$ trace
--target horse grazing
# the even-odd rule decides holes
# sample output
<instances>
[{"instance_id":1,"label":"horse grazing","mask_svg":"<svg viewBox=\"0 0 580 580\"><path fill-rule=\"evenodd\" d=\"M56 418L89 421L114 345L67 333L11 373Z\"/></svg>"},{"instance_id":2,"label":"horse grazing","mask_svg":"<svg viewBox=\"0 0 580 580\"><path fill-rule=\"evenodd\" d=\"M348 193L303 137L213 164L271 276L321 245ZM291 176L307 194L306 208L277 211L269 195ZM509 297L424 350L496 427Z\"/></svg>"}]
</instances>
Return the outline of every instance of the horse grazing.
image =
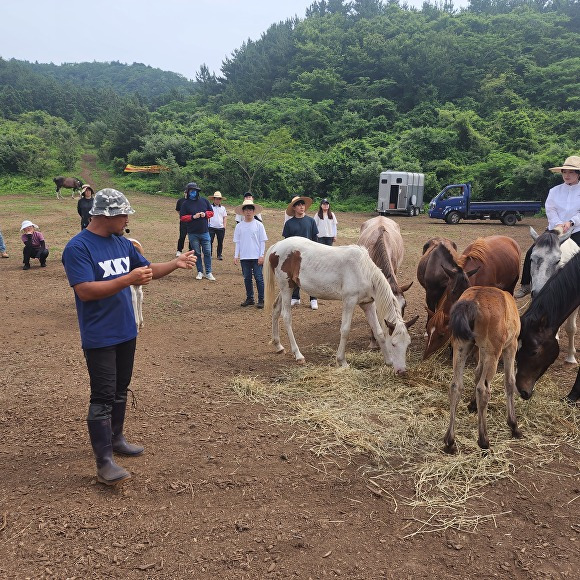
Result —
<instances>
[{"instance_id":1,"label":"horse grazing","mask_svg":"<svg viewBox=\"0 0 580 580\"><path fill-rule=\"evenodd\" d=\"M429 317L427 325L427 339L423 359L427 359L435 352L441 349L450 339L449 316L451 307L469 286L492 286L508 292L512 294L518 280L520 264L520 248L516 241L506 236L497 235L477 239L465 249L452 268L441 266L448 279L447 286L434 312L429 312Z\"/></svg>"},{"instance_id":2,"label":"horse grazing","mask_svg":"<svg viewBox=\"0 0 580 580\"><path fill-rule=\"evenodd\" d=\"M564 234L558 229L545 231L539 236L531 226L530 233L535 242L531 255L531 273L532 299L538 293L548 280L552 276L570 260L574 255L580 251L580 246L570 239L571 232ZM568 350L566 358L567 363L576 364L575 352L576 352L574 339L577 328L576 323L578 308L566 319L565 328L568 338Z\"/></svg>"},{"instance_id":3,"label":"horse grazing","mask_svg":"<svg viewBox=\"0 0 580 580\"><path fill-rule=\"evenodd\" d=\"M285 349L280 342L279 319L282 314L293 353L298 364L304 364L304 357L299 350L292 329L291 297L293 289L298 286L306 292L323 299L343 301L341 336L336 356L338 365L346 367L345 350L354 310L357 304L362 308L373 333L380 346L386 364L392 364L397 374L406 373L406 352L411 340L407 329L419 318L404 323L395 297L383 274L370 258L367 250L357 245L331 247L300 237L291 237L273 244L266 253L264 273L266 307L272 307L272 342L277 353L283 353ZM280 290L274 301L274 296L276 281ZM385 338L384 326L388 329L389 339Z\"/></svg>"},{"instance_id":4,"label":"horse grazing","mask_svg":"<svg viewBox=\"0 0 580 580\"><path fill-rule=\"evenodd\" d=\"M576 253L554 276L549 279L537 295L535 295L528 309L521 317L521 327L519 347L516 357L517 366L516 379L516 386L522 398L528 400L532 395L536 382L556 359L559 353L559 345L556 338L556 334L560 326L580 304L580 253ZM580 393L576 393L574 400L580 399ZM571 398L572 393L567 397Z\"/></svg>"},{"instance_id":5,"label":"horse grazing","mask_svg":"<svg viewBox=\"0 0 580 580\"><path fill-rule=\"evenodd\" d=\"M423 253L417 268L417 279L426 292L426 303L428 315L428 320L435 310L448 285L449 279L443 268L451 269L455 267L459 258L456 244L447 238L439 237L435 237L427 241L423 247Z\"/></svg>"},{"instance_id":6,"label":"horse grazing","mask_svg":"<svg viewBox=\"0 0 580 580\"><path fill-rule=\"evenodd\" d=\"M404 293L411 287L412 283L402 286L398 284L396 273L402 264L404 253L403 239L401 235L399 226L395 221L379 215L366 221L361 225L359 238L357 244L367 249L372 260L382 271L390 286L400 307L401 316L403 315L406 304ZM376 342L372 336L370 348L377 348Z\"/></svg>"},{"instance_id":7,"label":"horse grazing","mask_svg":"<svg viewBox=\"0 0 580 580\"><path fill-rule=\"evenodd\" d=\"M511 430L513 437L520 438L522 434L518 427L514 409L515 379L515 359L520 329L520 320L516 302L511 294L496 287L474 286L467 289L453 306L450 313L451 342L453 349L453 379L449 390L450 413L450 423L444 438L445 453L457 453L454 430L456 409L463 392L463 375L467 358L474 345L479 348L479 359L475 372L475 388L474 397L478 415L478 446L483 449L489 449L489 441L487 433L486 413L491 393L491 382L496 373L499 357L503 355L504 375L504 383L507 405L507 423ZM469 408L474 408L473 400Z\"/></svg>"},{"instance_id":8,"label":"horse grazing","mask_svg":"<svg viewBox=\"0 0 580 580\"><path fill-rule=\"evenodd\" d=\"M132 299L135 321L138 331L142 328L144 324L142 311L143 297L143 292L142 285L132 285L131 288ZM127 238L133 245L138 252L143 255L143 249L141 243L135 239L131 238Z\"/></svg>"},{"instance_id":9,"label":"horse grazing","mask_svg":"<svg viewBox=\"0 0 580 580\"><path fill-rule=\"evenodd\" d=\"M56 193L57 199L61 199L60 189L65 188L72 189L71 196L74 200L75 193L78 193L81 188L83 184L81 180L77 178L69 177L64 177L60 176L52 179L56 185Z\"/></svg>"}]
</instances>

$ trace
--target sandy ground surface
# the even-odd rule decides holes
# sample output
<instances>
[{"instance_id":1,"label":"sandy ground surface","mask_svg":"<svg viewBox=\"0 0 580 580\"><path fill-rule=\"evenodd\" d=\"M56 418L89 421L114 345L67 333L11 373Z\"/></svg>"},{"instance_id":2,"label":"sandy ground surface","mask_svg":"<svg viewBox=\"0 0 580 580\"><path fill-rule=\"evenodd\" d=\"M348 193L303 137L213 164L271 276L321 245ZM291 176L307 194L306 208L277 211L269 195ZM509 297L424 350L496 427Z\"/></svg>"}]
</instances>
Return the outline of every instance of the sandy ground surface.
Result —
<instances>
[{"instance_id":1,"label":"sandy ground surface","mask_svg":"<svg viewBox=\"0 0 580 580\"><path fill-rule=\"evenodd\" d=\"M272 409L243 401L230 389L230 380L238 374L275 380L294 364L290 356L275 355L270 344L270 318L266 312L238 306L245 297L241 272L232 262L231 227L227 236L224 261L214 261L215 282L195 281L191 273L179 271L145 288L145 327L139 337L133 384L139 405L127 415L126 431L130 439L145 444L144 456L118 460L134 474L132 480L117 490L98 485L85 422L88 394L87 375L81 351L73 297L60 262L63 247L79 228L75 201L44 196L1 197L2 230L12 257L0 261L0 577L5 578L429 578L553 578L578 577L579 507L578 456L567 446L555 448L553 462L537 470L518 464L517 481L507 478L485 488L484 498L506 514L469 532L453 530L405 537L413 513L374 493L357 468L369 460L362 455L343 465L314 455L296 434L307 428L270 421ZM461 250L477 236L501 233L514 237L524 249L529 245L528 225L545 228L544 220L528 219L512 228L493 221L450 226L422 215L415 218L399 217L407 254L399 276L403 282L416 280L408 294L407 318L419 313L421 319L412 330L412 353L423 350L424 294L414 274L425 240L439 234L454 239ZM131 219L131 235L141 240L151 261L164 261L174 257L177 232L175 199L129 194L137 213ZM317 346L337 347L341 304L322 300L318 312L302 306L294 311L294 330L308 363L331 364ZM18 228L22 219L31 219L41 226L51 250L47 268L22 272ZM338 214L340 226L339 244L354 243L360 224L374 214ZM356 314L347 352L366 350L369 331L361 311ZM560 357L550 371L561 379L560 397L568 391L577 371ZM283 220L282 211L265 210L264 221L271 243L280 238ZM411 482L403 476L392 484L403 494L412 495ZM86 168L83 179L99 182Z\"/></svg>"}]
</instances>

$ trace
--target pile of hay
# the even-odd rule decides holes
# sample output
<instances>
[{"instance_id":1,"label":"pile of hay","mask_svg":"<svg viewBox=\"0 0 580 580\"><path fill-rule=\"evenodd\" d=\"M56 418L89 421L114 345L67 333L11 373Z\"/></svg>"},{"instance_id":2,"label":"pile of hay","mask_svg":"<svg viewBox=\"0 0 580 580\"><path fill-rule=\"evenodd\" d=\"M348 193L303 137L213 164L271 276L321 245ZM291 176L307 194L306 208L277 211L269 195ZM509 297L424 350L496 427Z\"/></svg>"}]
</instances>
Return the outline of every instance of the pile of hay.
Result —
<instances>
[{"instance_id":1,"label":"pile of hay","mask_svg":"<svg viewBox=\"0 0 580 580\"><path fill-rule=\"evenodd\" d=\"M253 378L237 376L230 385L241 397L266 405L272 414L266 419L302 425L301 435L313 452L321 457L336 461L363 455L369 459L363 472L378 494L389 496L397 504L401 502L429 517L414 520L419 524L408 535L450 528L473 529L483 519L497 517L501 512L481 513L481 502L469 501L481 497L483 487L501 478L517 478L516 467L524 459L527 467L553 462L559 445L567 444L580 451L578 430L579 416L577 410L567 406L554 395L557 390L546 377L530 401L516 400L516 414L525 438L514 441L507 425L502 373L498 373L493 381L492 396L488 410L488 428L491 450L484 454L477 445L477 416L467 412L466 405L473 389L473 367L466 370L464 400L458 407L456 426L457 456L443 454L443 439L449 420L448 388L452 377L452 369L448 361L433 357L426 362L410 361L407 378L398 378L375 351L349 355L350 368L310 366L289 368L286 374L276 382L269 383ZM413 479L414 491L413 497L401 497L390 484L402 474ZM322 348L330 359L335 352Z\"/></svg>"}]
</instances>

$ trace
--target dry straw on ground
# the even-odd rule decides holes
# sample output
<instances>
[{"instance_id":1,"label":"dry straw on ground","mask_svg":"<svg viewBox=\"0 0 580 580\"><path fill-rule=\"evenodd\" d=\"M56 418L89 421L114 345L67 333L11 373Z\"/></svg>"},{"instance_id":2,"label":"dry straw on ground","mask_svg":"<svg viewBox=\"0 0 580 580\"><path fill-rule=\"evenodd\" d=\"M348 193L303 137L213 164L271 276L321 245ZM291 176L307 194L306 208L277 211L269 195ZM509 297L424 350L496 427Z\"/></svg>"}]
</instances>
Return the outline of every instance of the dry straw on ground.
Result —
<instances>
[{"instance_id":1,"label":"dry straw on ground","mask_svg":"<svg viewBox=\"0 0 580 580\"><path fill-rule=\"evenodd\" d=\"M422 516L413 519L407 535L451 528L472 530L484 519L493 519L502 513L501 506L485 504L481 492L487 484L502 478L517 479L516 464L538 468L557 459L559 445L569 445L580 452L579 413L557 399L555 386L544 377L531 401L516 400L516 414L525 438L512 440L505 419L506 412L502 373L498 373L493 381L492 396L488 410L488 428L491 450L484 454L477 445L477 416L467 412L466 405L473 389L473 367L466 370L464 401L459 405L456 426L456 438L460 452L454 456L444 455L442 442L449 420L448 389L453 371L444 354L424 362L410 361L408 377L398 379L377 352L363 352L349 356L350 369L306 365L300 368L290 367L284 377L271 384L254 378L237 376L230 385L241 397L266 405L269 411L267 419L301 425L300 436L313 452L324 460L340 462L362 455L369 460L362 470L375 494L390 497L395 504L404 503ZM415 493L409 498L394 488L401 475L412 478ZM334 351L323 347L330 359Z\"/></svg>"}]
</instances>

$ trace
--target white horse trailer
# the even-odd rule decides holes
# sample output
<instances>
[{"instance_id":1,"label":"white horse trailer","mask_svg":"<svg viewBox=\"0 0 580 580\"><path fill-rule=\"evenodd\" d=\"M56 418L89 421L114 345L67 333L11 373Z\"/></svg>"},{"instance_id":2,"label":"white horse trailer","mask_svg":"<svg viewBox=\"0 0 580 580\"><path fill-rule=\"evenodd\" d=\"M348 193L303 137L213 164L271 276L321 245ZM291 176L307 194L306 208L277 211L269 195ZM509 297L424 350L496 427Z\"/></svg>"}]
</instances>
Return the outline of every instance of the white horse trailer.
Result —
<instances>
[{"instance_id":1,"label":"white horse trailer","mask_svg":"<svg viewBox=\"0 0 580 580\"><path fill-rule=\"evenodd\" d=\"M423 204L424 182L424 174L420 173L393 171L385 171L380 174L378 198L377 211L380 215L397 214L405 214L411 216L420 214Z\"/></svg>"}]
</instances>

